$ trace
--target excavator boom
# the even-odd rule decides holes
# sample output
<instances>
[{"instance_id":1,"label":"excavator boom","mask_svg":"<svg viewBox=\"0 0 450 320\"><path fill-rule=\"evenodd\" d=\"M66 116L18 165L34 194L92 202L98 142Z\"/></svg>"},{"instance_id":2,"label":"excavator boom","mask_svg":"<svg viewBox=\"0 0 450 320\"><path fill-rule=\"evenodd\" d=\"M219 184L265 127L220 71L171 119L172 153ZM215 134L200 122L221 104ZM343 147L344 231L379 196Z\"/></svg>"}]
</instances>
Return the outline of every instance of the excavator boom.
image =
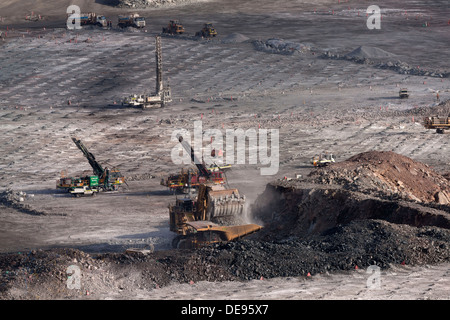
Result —
<instances>
[{"instance_id":1,"label":"excavator boom","mask_svg":"<svg viewBox=\"0 0 450 320\"><path fill-rule=\"evenodd\" d=\"M196 166L200 175L203 176L208 179L210 178L211 174L207 169L205 165L197 158L194 152L194 150L189 144L187 141L185 141L181 135L177 135L177 137L179 141L185 149L186 151L190 153L191 159L191 160Z\"/></svg>"}]
</instances>

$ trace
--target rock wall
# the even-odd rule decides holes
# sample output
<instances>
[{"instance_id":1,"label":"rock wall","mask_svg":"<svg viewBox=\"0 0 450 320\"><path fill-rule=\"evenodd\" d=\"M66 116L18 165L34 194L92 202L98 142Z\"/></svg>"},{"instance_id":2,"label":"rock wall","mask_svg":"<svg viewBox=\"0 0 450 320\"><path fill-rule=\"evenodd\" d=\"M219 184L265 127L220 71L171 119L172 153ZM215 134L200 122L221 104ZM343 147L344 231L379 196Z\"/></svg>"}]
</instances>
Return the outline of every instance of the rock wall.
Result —
<instances>
[{"instance_id":1,"label":"rock wall","mask_svg":"<svg viewBox=\"0 0 450 320\"><path fill-rule=\"evenodd\" d=\"M251 209L254 216L264 222L265 228L258 236L264 239L280 239L292 237L303 237L313 234L320 234L332 228L352 222L371 219L382 220L392 223L409 225L415 227L433 226L450 230L450 208L448 204L450 185L448 180L425 165L399 155L388 152L369 152L354 156L346 161L313 171L306 179L281 180L268 184Z\"/></svg>"}]
</instances>

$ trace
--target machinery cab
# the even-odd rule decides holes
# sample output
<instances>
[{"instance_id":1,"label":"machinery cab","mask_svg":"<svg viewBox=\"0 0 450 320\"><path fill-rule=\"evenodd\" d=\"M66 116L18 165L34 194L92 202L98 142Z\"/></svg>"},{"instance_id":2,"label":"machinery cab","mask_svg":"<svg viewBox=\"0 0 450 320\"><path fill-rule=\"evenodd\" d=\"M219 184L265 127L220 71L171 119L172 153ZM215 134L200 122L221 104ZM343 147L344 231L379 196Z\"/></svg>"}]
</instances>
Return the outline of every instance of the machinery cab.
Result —
<instances>
[{"instance_id":1,"label":"machinery cab","mask_svg":"<svg viewBox=\"0 0 450 320\"><path fill-rule=\"evenodd\" d=\"M134 20L134 25L139 28L141 28L145 27L146 23L145 18L143 17L135 17Z\"/></svg>"},{"instance_id":2,"label":"machinery cab","mask_svg":"<svg viewBox=\"0 0 450 320\"><path fill-rule=\"evenodd\" d=\"M399 97L402 99L407 98L409 97L409 93L407 89L405 88L401 88L399 91Z\"/></svg>"},{"instance_id":3,"label":"machinery cab","mask_svg":"<svg viewBox=\"0 0 450 320\"><path fill-rule=\"evenodd\" d=\"M195 207L193 199L185 197L187 198L177 198L174 205L169 205L169 215L170 231L174 232L181 235L186 235L189 231L186 224L188 222L196 220L195 215Z\"/></svg>"},{"instance_id":4,"label":"machinery cab","mask_svg":"<svg viewBox=\"0 0 450 320\"><path fill-rule=\"evenodd\" d=\"M96 21L97 25L101 26L102 27L106 27L107 25L107 20L105 16L97 16Z\"/></svg>"}]
</instances>

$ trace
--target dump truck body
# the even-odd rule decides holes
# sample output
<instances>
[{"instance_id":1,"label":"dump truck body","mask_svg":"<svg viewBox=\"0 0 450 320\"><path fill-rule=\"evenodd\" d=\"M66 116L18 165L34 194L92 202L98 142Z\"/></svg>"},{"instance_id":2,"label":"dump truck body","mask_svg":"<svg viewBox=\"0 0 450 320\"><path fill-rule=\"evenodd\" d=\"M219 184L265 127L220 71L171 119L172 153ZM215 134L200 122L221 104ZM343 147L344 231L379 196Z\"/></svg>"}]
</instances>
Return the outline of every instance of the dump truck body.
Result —
<instances>
[{"instance_id":1,"label":"dump truck body","mask_svg":"<svg viewBox=\"0 0 450 320\"><path fill-rule=\"evenodd\" d=\"M189 231L186 237L176 237L173 242L173 246L180 249L191 249L200 248L209 244L233 241L249 235L262 229L262 226L255 224L250 224L230 226L221 226L209 221L196 221L192 222L187 222L186 224Z\"/></svg>"},{"instance_id":2,"label":"dump truck body","mask_svg":"<svg viewBox=\"0 0 450 320\"><path fill-rule=\"evenodd\" d=\"M199 221L211 221L214 223L233 223L242 218L245 208L245 196L240 195L238 189L226 189L222 186L209 186L202 184L199 188L197 196L194 200L189 197L177 199L175 205L169 205L170 230L181 235L186 235L190 232L186 222Z\"/></svg>"},{"instance_id":3,"label":"dump truck body","mask_svg":"<svg viewBox=\"0 0 450 320\"><path fill-rule=\"evenodd\" d=\"M222 242L231 241L248 235L259 230L263 227L253 224L236 224L236 221L242 220L245 206L245 196L240 196L238 189L226 189L221 186L214 186L200 185L197 197L194 199L187 197L180 199L176 199L175 205L169 205L169 218L170 230L177 234L172 243L174 248L196 248L217 242Z\"/></svg>"},{"instance_id":4,"label":"dump truck body","mask_svg":"<svg viewBox=\"0 0 450 320\"><path fill-rule=\"evenodd\" d=\"M438 133L444 133L444 130L446 130L450 129L450 117L448 117L430 116L432 117L425 117L424 120L424 127L428 129L436 129L437 134Z\"/></svg>"}]
</instances>

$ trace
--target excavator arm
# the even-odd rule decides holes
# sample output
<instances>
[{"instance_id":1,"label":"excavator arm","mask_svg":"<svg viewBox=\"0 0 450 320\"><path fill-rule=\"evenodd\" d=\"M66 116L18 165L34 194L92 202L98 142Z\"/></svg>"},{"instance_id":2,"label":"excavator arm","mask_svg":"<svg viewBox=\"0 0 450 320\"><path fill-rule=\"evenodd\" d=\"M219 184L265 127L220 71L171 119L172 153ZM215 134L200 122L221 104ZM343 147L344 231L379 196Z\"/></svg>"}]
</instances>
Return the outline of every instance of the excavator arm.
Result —
<instances>
[{"instance_id":1,"label":"excavator arm","mask_svg":"<svg viewBox=\"0 0 450 320\"><path fill-rule=\"evenodd\" d=\"M191 159L191 160L196 166L198 170L200 176L202 176L208 179L210 178L211 174L207 169L205 165L197 158L194 152L194 150L189 144L187 141L185 141L181 135L177 135L177 137L182 146L184 147L186 151L190 153Z\"/></svg>"}]
</instances>

